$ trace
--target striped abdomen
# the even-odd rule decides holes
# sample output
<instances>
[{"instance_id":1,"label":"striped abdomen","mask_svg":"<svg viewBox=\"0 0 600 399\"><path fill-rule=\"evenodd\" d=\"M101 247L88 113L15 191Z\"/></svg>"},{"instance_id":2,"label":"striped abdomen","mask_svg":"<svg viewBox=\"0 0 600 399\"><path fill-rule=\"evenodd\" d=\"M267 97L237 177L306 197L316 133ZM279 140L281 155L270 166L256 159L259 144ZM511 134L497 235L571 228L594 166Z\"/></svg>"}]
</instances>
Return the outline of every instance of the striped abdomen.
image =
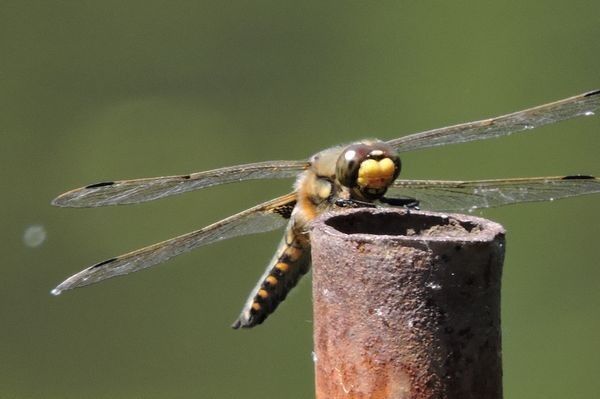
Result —
<instances>
[{"instance_id":1,"label":"striped abdomen","mask_svg":"<svg viewBox=\"0 0 600 399\"><path fill-rule=\"evenodd\" d=\"M250 328L263 322L278 306L286 297L289 291L296 285L298 281L310 268L310 243L307 233L299 233L295 231L293 221L287 227L284 237L268 267L249 297L239 317L231 327L236 328Z\"/></svg>"}]
</instances>

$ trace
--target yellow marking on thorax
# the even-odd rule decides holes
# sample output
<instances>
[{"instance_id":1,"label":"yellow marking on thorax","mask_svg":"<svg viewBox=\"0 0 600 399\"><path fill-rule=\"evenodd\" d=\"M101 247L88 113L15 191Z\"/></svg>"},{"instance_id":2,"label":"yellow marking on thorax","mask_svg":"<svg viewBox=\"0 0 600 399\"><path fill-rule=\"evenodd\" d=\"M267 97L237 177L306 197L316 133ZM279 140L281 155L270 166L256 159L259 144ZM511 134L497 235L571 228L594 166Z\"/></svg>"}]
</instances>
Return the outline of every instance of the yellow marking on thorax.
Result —
<instances>
[{"instance_id":1,"label":"yellow marking on thorax","mask_svg":"<svg viewBox=\"0 0 600 399\"><path fill-rule=\"evenodd\" d=\"M300 224L307 224L315 218L318 214L317 206L324 201L330 196L332 188L331 183L323 178L318 178L314 171L308 171L300 177L296 184L296 187L298 191L297 196L296 214L297 220Z\"/></svg>"},{"instance_id":2,"label":"yellow marking on thorax","mask_svg":"<svg viewBox=\"0 0 600 399\"><path fill-rule=\"evenodd\" d=\"M304 193L299 193L298 198L298 202L296 206L299 208L300 215L303 223L311 222L317 215L317 209L315 205L308 194L309 193L303 192Z\"/></svg>"}]
</instances>

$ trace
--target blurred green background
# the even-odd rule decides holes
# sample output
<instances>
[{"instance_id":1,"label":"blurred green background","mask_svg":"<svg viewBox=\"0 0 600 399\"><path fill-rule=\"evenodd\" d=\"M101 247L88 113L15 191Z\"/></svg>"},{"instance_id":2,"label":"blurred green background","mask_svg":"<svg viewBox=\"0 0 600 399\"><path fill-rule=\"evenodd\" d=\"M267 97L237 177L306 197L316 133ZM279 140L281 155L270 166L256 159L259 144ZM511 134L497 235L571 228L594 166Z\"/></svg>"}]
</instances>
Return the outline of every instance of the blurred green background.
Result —
<instances>
[{"instance_id":1,"label":"blurred green background","mask_svg":"<svg viewBox=\"0 0 600 399\"><path fill-rule=\"evenodd\" d=\"M50 200L63 191L96 181L186 173L235 164L273 159L302 159L327 146L366 137L393 138L421 130L506 113L600 87L600 3L585 1L472 2L458 1L323 2L91 1L0 1L0 109L2 201L0 320L0 398L313 398L310 281L307 277L267 323L251 331L234 331L229 328L279 240L278 233L240 238L200 249L154 269L54 297L48 291L71 274L97 261L198 228L290 189L291 181L240 183L137 206L90 209L60 209L49 206ZM600 196L591 196L552 203L528 204L479 212L509 229L503 288L504 377L506 398L591 398L600 390L600 277L598 239L600 232ZM600 174L600 117L568 121L523 135L405 154L404 177L464 179L585 173ZM47 240L35 248L24 245L24 232L31 225L41 225L47 231Z\"/></svg>"}]
</instances>

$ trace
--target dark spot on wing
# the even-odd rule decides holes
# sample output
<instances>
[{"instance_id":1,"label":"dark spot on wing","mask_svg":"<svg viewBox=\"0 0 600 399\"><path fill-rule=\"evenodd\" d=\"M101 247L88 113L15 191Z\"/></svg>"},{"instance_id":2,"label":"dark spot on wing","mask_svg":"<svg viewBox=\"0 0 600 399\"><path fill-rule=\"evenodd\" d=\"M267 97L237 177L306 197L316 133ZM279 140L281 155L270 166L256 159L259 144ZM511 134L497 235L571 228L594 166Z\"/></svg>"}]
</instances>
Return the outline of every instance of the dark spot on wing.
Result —
<instances>
[{"instance_id":1,"label":"dark spot on wing","mask_svg":"<svg viewBox=\"0 0 600 399\"><path fill-rule=\"evenodd\" d=\"M89 185L84 188L88 189L102 187L107 186L114 185L114 183L113 181L110 181L106 182L102 182Z\"/></svg>"},{"instance_id":2,"label":"dark spot on wing","mask_svg":"<svg viewBox=\"0 0 600 399\"><path fill-rule=\"evenodd\" d=\"M280 206L273 209L273 211L281 216L286 219L289 219L294 208L296 204L296 200L285 205Z\"/></svg>"},{"instance_id":3,"label":"dark spot on wing","mask_svg":"<svg viewBox=\"0 0 600 399\"><path fill-rule=\"evenodd\" d=\"M561 179L563 180L582 180L595 179L595 177L588 175L573 175L569 176L566 176Z\"/></svg>"},{"instance_id":4,"label":"dark spot on wing","mask_svg":"<svg viewBox=\"0 0 600 399\"><path fill-rule=\"evenodd\" d=\"M188 174L189 175L184 175L180 176L181 179L185 179L186 180L191 178L192 177Z\"/></svg>"},{"instance_id":5,"label":"dark spot on wing","mask_svg":"<svg viewBox=\"0 0 600 399\"><path fill-rule=\"evenodd\" d=\"M96 264L90 267L89 269L95 269L102 266L115 261L118 259L116 258L113 258L106 260Z\"/></svg>"},{"instance_id":6,"label":"dark spot on wing","mask_svg":"<svg viewBox=\"0 0 600 399\"><path fill-rule=\"evenodd\" d=\"M595 95L600 94L600 88L599 90L595 90L587 93L583 96L585 97L590 97Z\"/></svg>"}]
</instances>

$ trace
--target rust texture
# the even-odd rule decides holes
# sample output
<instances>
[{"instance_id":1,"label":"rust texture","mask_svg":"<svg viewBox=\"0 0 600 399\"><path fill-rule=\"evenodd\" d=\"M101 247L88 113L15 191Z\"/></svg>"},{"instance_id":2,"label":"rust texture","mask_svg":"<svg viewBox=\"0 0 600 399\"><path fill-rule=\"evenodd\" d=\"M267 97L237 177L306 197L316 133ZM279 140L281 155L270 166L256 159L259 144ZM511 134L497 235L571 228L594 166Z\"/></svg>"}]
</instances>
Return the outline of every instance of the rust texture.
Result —
<instances>
[{"instance_id":1,"label":"rust texture","mask_svg":"<svg viewBox=\"0 0 600 399\"><path fill-rule=\"evenodd\" d=\"M314 353L317 399L357 398L382 399L500 399L502 395L500 312L500 289L501 271L504 255L504 229L500 225L484 219L465 215L386 209L352 209L320 217L313 226L311 233L313 272L314 330Z\"/></svg>"}]
</instances>

